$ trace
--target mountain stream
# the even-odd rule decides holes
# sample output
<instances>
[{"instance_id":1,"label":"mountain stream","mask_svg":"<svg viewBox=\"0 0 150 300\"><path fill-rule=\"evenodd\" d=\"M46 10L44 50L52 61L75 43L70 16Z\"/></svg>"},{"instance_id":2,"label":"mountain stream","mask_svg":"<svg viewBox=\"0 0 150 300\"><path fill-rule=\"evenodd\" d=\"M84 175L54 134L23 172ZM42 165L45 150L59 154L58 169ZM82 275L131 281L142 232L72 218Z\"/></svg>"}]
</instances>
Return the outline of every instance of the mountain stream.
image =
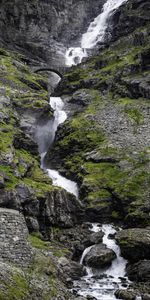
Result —
<instances>
[{"instance_id":1,"label":"mountain stream","mask_svg":"<svg viewBox=\"0 0 150 300\"><path fill-rule=\"evenodd\" d=\"M110 267L104 270L94 270L90 268L86 267L87 275L83 277L79 280L74 282L74 289L78 295L94 297L93 299L102 300L112 300L116 299L114 295L114 291L119 288L126 288L130 284L129 280L125 276L125 270L127 261L121 257L120 252L120 248L116 243L114 238L109 238L109 235L113 235L117 232L113 225L108 224L102 225L96 224L92 224L92 231L97 233L100 229L104 232L103 243L109 248L113 250L116 254L116 259L114 259ZM66 50L65 59L66 57L66 65L69 66L76 65L79 63L81 63L83 58L88 56L87 49L91 49L95 47L98 42L103 42L105 35L107 27L107 23L109 18L117 8L128 0L107 0L103 6L102 12L99 14L89 26L86 33L83 34L79 47L72 47ZM52 127L51 125L52 135L52 143L54 140L55 136L58 126L64 122L67 118L67 114L64 110L64 103L60 97L50 97L50 105L54 111L54 119ZM52 180L54 186L59 186L65 189L69 192L73 194L78 198L78 188L76 183L67 179L60 175L58 171L51 169L47 169L47 173ZM80 262L82 265L84 260L85 255L89 252L92 246L84 250ZM46 153L42 153L42 162Z\"/></svg>"}]
</instances>

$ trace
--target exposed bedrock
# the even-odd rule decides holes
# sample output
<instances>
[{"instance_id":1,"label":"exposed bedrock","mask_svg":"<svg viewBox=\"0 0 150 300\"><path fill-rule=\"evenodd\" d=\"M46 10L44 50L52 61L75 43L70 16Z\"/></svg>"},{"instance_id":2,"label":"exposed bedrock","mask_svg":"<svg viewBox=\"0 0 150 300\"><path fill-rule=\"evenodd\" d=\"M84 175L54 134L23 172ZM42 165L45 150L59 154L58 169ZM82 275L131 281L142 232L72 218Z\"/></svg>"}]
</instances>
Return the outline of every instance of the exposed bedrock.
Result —
<instances>
[{"instance_id":1,"label":"exposed bedrock","mask_svg":"<svg viewBox=\"0 0 150 300\"><path fill-rule=\"evenodd\" d=\"M72 67L66 74L56 89L54 95L62 97L65 103L67 109L71 110L70 117L64 124L59 127L53 147L47 154L46 159L51 162L51 166L54 166L60 170L62 174L77 181L79 185L80 196L86 208L86 221L116 221L123 222L129 227L144 227L150 225L149 182L149 149L150 139L149 132L150 128L149 115L149 105L150 93L149 84L150 78L149 74L150 64L149 56L150 51L149 47L150 33L148 14L150 7L149 1L139 1L131 0L119 8L119 16L116 22L116 35L113 40L113 32L111 42L108 47L100 50L98 55L76 67ZM121 30L121 25L126 24L128 29L125 36Z\"/></svg>"},{"instance_id":2,"label":"exposed bedrock","mask_svg":"<svg viewBox=\"0 0 150 300\"><path fill-rule=\"evenodd\" d=\"M7 45L7 47L21 51L26 53L27 57L33 59L36 65L38 59L40 62L47 62L52 66L56 65L60 66L62 61L63 65L65 47L69 46L74 42L80 38L82 33L85 32L91 20L100 13L104 0L96 1L98 0L90 1L92 0L75 1L71 0L41 1L24 2L20 0L14 1L1 1L0 8L0 26L1 30L0 35L0 41L1 45Z\"/></svg>"},{"instance_id":3,"label":"exposed bedrock","mask_svg":"<svg viewBox=\"0 0 150 300\"><path fill-rule=\"evenodd\" d=\"M136 228L131 228L133 229L128 229L120 231L116 236L116 239L119 244L121 248L121 252L123 256L131 262L136 262L143 259L150 259L150 229Z\"/></svg>"}]
</instances>

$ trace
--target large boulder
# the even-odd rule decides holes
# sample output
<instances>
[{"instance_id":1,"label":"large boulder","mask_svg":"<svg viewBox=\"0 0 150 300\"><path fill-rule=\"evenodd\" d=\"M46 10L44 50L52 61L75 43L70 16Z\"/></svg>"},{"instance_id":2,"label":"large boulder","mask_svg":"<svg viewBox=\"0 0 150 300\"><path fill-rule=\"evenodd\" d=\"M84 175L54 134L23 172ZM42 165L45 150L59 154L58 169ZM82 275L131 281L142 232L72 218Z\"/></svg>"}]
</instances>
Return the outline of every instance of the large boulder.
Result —
<instances>
[{"instance_id":1,"label":"large boulder","mask_svg":"<svg viewBox=\"0 0 150 300\"><path fill-rule=\"evenodd\" d=\"M129 265L127 268L127 273L130 280L135 281L140 281L144 282L146 281L150 281L150 260L143 260L139 261L139 262L132 265Z\"/></svg>"},{"instance_id":2,"label":"large boulder","mask_svg":"<svg viewBox=\"0 0 150 300\"><path fill-rule=\"evenodd\" d=\"M116 239L120 246L122 255L127 259L130 261L136 262L136 261L144 259L150 259L150 229L136 228L131 228L133 229L129 229L123 230L117 233L116 238Z\"/></svg>"},{"instance_id":3,"label":"large boulder","mask_svg":"<svg viewBox=\"0 0 150 300\"><path fill-rule=\"evenodd\" d=\"M63 189L58 188L48 193L47 192L47 196L43 202L43 205L41 206L40 215L40 222L42 225L45 224L48 226L52 225L59 226L66 228L72 227L74 224L78 222L82 214L82 211L80 203L74 195L69 193Z\"/></svg>"},{"instance_id":4,"label":"large boulder","mask_svg":"<svg viewBox=\"0 0 150 300\"><path fill-rule=\"evenodd\" d=\"M136 295L134 291L130 290L128 290L118 289L117 291L116 289L115 295L117 299L130 300L134 300L136 299Z\"/></svg>"},{"instance_id":5,"label":"large boulder","mask_svg":"<svg viewBox=\"0 0 150 300\"><path fill-rule=\"evenodd\" d=\"M90 267L97 268L103 268L109 266L111 264L112 260L116 258L116 255L114 251L110 249L109 249L103 244L99 244L94 246L90 249L90 250L85 257L83 262Z\"/></svg>"},{"instance_id":6,"label":"large boulder","mask_svg":"<svg viewBox=\"0 0 150 300\"><path fill-rule=\"evenodd\" d=\"M101 231L97 232L90 234L84 241L83 239L83 244L85 248L86 248L92 245L101 243L104 235L105 234Z\"/></svg>"},{"instance_id":7,"label":"large boulder","mask_svg":"<svg viewBox=\"0 0 150 300\"><path fill-rule=\"evenodd\" d=\"M86 274L85 268L83 266L76 262L68 260L66 257L61 257L58 262L58 265L61 273L62 272L64 274L66 279L71 278L72 280L76 280L78 279Z\"/></svg>"}]
</instances>

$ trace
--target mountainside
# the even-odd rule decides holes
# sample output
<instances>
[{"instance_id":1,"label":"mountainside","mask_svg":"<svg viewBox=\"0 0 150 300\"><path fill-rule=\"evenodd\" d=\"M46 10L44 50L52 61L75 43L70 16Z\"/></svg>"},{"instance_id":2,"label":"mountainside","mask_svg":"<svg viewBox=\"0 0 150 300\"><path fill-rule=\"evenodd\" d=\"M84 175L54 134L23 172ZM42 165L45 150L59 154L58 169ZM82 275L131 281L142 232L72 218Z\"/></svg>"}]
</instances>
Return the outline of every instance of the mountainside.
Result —
<instances>
[{"instance_id":1,"label":"mountainside","mask_svg":"<svg viewBox=\"0 0 150 300\"><path fill-rule=\"evenodd\" d=\"M26 1L16 0L7 2L2 0L0 4L0 109L0 245L0 300L36 299L41 300L84 300L93 298L80 297L69 291L73 286L73 280L78 279L85 274L85 269L78 262L85 248L102 242L103 233L91 235L89 222L112 223L125 229L117 233L116 239L121 248L122 255L128 260L127 273L132 283L127 290L117 290L115 294L118 299L135 300L138 295L143 300L150 299L150 239L150 117L150 72L150 0L130 0L113 13L109 20L104 44L98 43L94 55L79 65L70 68L54 91L53 96L61 96L69 115L67 121L58 128L53 146L51 146L51 132L53 125L54 113L49 104L49 74L45 72L37 74L30 69L30 65L39 65L57 67L64 65L64 52L68 47L77 43L93 18L99 14L105 1L75 1L71 0L63 1ZM53 186L52 181L41 167L41 159L38 151L44 152L49 148L44 163L58 170L68 178L78 182L80 200L62 188ZM45 143L39 142L42 137Z\"/></svg>"},{"instance_id":2,"label":"mountainside","mask_svg":"<svg viewBox=\"0 0 150 300\"><path fill-rule=\"evenodd\" d=\"M112 43L103 50L99 54L80 66L72 68L65 76L56 91L56 95L62 95L66 105L76 104L74 117L69 120L58 131L53 149L47 158L61 169L67 176L71 176L77 180L80 186L80 196L85 201L89 218L97 219L111 217L115 219L123 219L129 225L149 225L149 214L150 210L149 201L149 149L150 141L149 130L150 126L149 119L149 108L150 90L149 85L150 79L149 75L150 63L150 48L149 21L145 12L145 8L149 12L149 5L148 1L140 1L138 5L136 0L131 2L123 8L119 18L119 26L114 29L114 37L121 36L116 42ZM119 27L123 19L127 24L130 18L130 22L128 26L133 32L122 38L122 28L119 33ZM136 24L134 24L134 17L131 16L136 16Z\"/></svg>"},{"instance_id":3,"label":"mountainside","mask_svg":"<svg viewBox=\"0 0 150 300\"><path fill-rule=\"evenodd\" d=\"M2 0L0 4L0 26L1 30L0 35L0 44L5 45L11 49L16 49L26 54L28 58L33 59L35 63L39 62L46 63L50 65L56 65L60 66L62 62L64 66L64 53L67 47L78 40L87 27L91 20L99 14L105 0L96 1L98 0L76 1L71 0L63 1L58 0L52 1L38 1L34 0L30 1L15 0L11 1L7 1Z\"/></svg>"}]
</instances>

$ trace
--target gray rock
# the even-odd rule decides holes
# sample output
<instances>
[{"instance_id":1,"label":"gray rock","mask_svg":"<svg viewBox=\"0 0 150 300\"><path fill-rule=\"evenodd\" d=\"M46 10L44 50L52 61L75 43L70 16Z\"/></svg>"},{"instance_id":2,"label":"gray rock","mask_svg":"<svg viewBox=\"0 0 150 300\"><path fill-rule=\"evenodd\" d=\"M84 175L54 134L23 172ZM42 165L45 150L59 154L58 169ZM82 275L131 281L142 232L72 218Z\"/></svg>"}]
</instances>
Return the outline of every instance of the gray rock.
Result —
<instances>
[{"instance_id":1,"label":"gray rock","mask_svg":"<svg viewBox=\"0 0 150 300\"><path fill-rule=\"evenodd\" d=\"M133 229L129 229L123 230L117 233L116 238L116 239L119 244L121 248L121 252L124 257L131 261L135 262L142 259L150 259L150 230L146 229L138 228L131 228Z\"/></svg>"},{"instance_id":2,"label":"gray rock","mask_svg":"<svg viewBox=\"0 0 150 300\"><path fill-rule=\"evenodd\" d=\"M142 261L143 260L139 261L139 262L132 265L129 265L127 268L127 273L130 280L139 281L141 282L150 281L150 260L144 260Z\"/></svg>"},{"instance_id":3,"label":"gray rock","mask_svg":"<svg viewBox=\"0 0 150 300\"><path fill-rule=\"evenodd\" d=\"M104 234L102 231L98 231L100 232L93 233L83 241L84 247L86 248L92 245L101 243L103 238Z\"/></svg>"},{"instance_id":4,"label":"gray rock","mask_svg":"<svg viewBox=\"0 0 150 300\"><path fill-rule=\"evenodd\" d=\"M60 53L60 47L65 53L65 47L66 47L75 41L79 39L81 33L85 32L85 28L87 28L91 20L98 15L105 0L96 1L98 0L76 1L77 2L67 0L59 1L61 0L38 2L35 0L32 3L19 1L20 2L10 1L6 2L2 0L0 4L0 15L1 13L0 26L1 30L0 35L0 43L4 43L11 47L18 48L28 55L28 57L33 59L35 64L35 57L39 62L47 61L51 66L65 64L64 55Z\"/></svg>"},{"instance_id":5,"label":"gray rock","mask_svg":"<svg viewBox=\"0 0 150 300\"><path fill-rule=\"evenodd\" d=\"M69 277L73 280L78 280L78 279L86 274L86 272L83 266L76 262L68 260L67 258L63 257L61 257L58 262L59 264L59 268L61 268L61 272L63 272L63 274L67 277L65 278Z\"/></svg>"},{"instance_id":6,"label":"gray rock","mask_svg":"<svg viewBox=\"0 0 150 300\"><path fill-rule=\"evenodd\" d=\"M94 268L103 268L109 266L111 264L112 260L116 258L116 255L113 250L109 249L103 244L99 244L94 246L90 250L85 257L83 262L87 265Z\"/></svg>"},{"instance_id":7,"label":"gray rock","mask_svg":"<svg viewBox=\"0 0 150 300\"><path fill-rule=\"evenodd\" d=\"M150 300L150 294L143 294L142 296L142 300Z\"/></svg>"},{"instance_id":8,"label":"gray rock","mask_svg":"<svg viewBox=\"0 0 150 300\"><path fill-rule=\"evenodd\" d=\"M0 173L0 190L2 187L3 189L5 185L4 181L4 178Z\"/></svg>"},{"instance_id":9,"label":"gray rock","mask_svg":"<svg viewBox=\"0 0 150 300\"><path fill-rule=\"evenodd\" d=\"M135 300L136 298L136 294L131 290L122 290L120 289L115 291L115 295L117 299L130 300Z\"/></svg>"},{"instance_id":10,"label":"gray rock","mask_svg":"<svg viewBox=\"0 0 150 300\"><path fill-rule=\"evenodd\" d=\"M69 193L66 191L62 189L57 189L53 191L52 190L49 194L48 192L45 202L41 208L40 214L40 218L41 222L45 223L45 219L47 224L48 225L54 225L64 227L64 228L71 227L79 220L82 213L82 209L80 204L79 202L74 195Z\"/></svg>"}]
</instances>

